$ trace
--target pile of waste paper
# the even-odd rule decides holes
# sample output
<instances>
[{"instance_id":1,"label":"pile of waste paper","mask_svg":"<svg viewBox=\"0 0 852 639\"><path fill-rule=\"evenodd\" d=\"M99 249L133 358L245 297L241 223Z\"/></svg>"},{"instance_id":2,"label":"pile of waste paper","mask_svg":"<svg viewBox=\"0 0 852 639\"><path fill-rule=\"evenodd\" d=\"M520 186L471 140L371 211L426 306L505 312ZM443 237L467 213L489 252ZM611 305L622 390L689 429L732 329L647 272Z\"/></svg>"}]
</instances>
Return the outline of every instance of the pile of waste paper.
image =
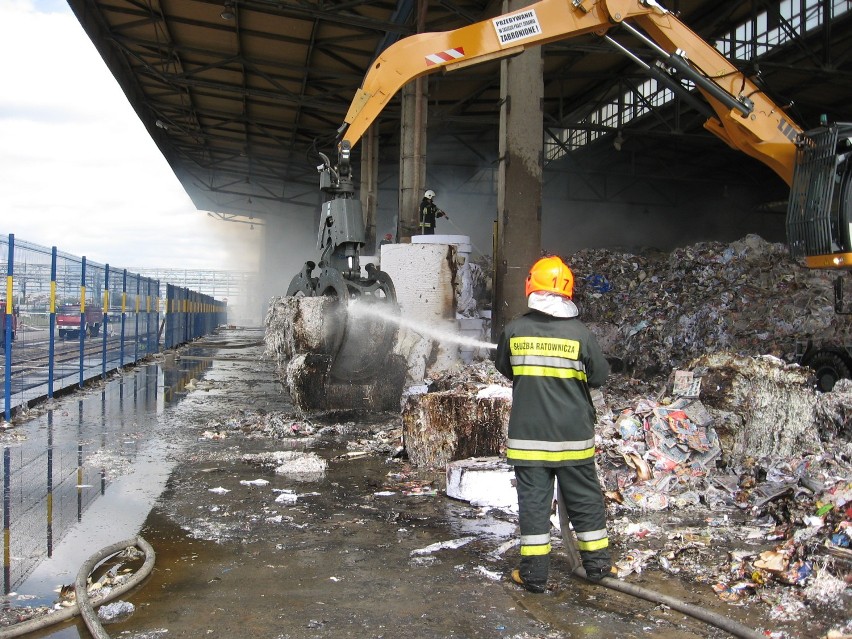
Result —
<instances>
[{"instance_id":1,"label":"pile of waste paper","mask_svg":"<svg viewBox=\"0 0 852 639\"><path fill-rule=\"evenodd\" d=\"M644 372L667 371L706 352L722 350L751 355L770 354L793 362L797 340L826 340L844 344L852 334L850 317L834 313L833 273L803 268L791 258L785 244L767 242L754 234L729 244L717 242L698 243L666 253L631 254L602 249L586 249L573 254L568 261L576 276L575 299L581 310L581 318L593 327L607 354L622 361L629 370Z\"/></svg>"},{"instance_id":2,"label":"pile of waste paper","mask_svg":"<svg viewBox=\"0 0 852 639\"><path fill-rule=\"evenodd\" d=\"M661 401L638 396L616 410L606 410L599 420L599 468L611 514L611 535L622 551L615 564L621 577L655 567L671 574L689 575L693 580L710 585L721 599L733 604L760 600L772 606L775 617L790 620L806 613L806 605L837 607L852 577L852 443L842 438L803 448L799 454L727 457L710 412L698 398L668 397ZM852 383L844 379L835 392L845 394L847 404L852 404Z\"/></svg>"}]
</instances>

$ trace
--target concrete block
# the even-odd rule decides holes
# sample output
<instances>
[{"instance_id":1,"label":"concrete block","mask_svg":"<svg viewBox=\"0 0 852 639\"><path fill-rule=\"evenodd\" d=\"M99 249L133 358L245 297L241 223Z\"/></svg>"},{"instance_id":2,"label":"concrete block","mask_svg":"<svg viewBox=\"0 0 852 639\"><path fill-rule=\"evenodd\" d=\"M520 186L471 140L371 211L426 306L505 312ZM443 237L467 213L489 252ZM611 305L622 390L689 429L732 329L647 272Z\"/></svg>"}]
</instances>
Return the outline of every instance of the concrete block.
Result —
<instances>
[{"instance_id":1,"label":"concrete block","mask_svg":"<svg viewBox=\"0 0 852 639\"><path fill-rule=\"evenodd\" d=\"M473 505L517 509L517 495L514 483L515 477L513 468L500 457L486 457L482 458L472 458L450 462L446 470L446 492L449 497L468 502Z\"/></svg>"}]
</instances>

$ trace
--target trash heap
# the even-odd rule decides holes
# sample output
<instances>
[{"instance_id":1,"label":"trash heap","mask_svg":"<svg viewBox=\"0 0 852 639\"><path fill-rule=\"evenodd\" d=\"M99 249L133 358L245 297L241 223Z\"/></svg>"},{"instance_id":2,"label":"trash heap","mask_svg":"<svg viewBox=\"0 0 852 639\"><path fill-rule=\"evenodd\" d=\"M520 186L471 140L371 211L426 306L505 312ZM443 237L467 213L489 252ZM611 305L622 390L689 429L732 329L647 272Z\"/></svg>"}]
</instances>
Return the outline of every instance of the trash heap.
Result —
<instances>
[{"instance_id":1,"label":"trash heap","mask_svg":"<svg viewBox=\"0 0 852 639\"><path fill-rule=\"evenodd\" d=\"M645 396L629 398L607 392L597 398L600 459L607 495L612 501L629 509L653 510L702 504L711 508L742 505L752 493L743 493L738 480L744 469L758 464L773 465L799 457L822 457L835 447L843 454L849 446L848 440L837 438L843 424L833 421L834 410L825 410L823 405L852 407L852 380L843 380L834 393L822 394L812 390L805 370L772 357L752 358L720 353L694 359L689 370L674 370L668 384L656 398Z\"/></svg>"},{"instance_id":2,"label":"trash heap","mask_svg":"<svg viewBox=\"0 0 852 639\"><path fill-rule=\"evenodd\" d=\"M576 278L575 299L581 310L581 317L595 330L607 355L623 361L628 370L644 373L665 373L706 352L723 350L750 355L772 354L789 362L795 359L797 339L844 343L852 334L850 317L834 313L833 273L802 268L790 256L785 244L767 242L754 234L729 244L717 242L699 243L664 253L633 254L601 249L580 250L568 259Z\"/></svg>"},{"instance_id":3,"label":"trash heap","mask_svg":"<svg viewBox=\"0 0 852 639\"><path fill-rule=\"evenodd\" d=\"M686 458L684 463L669 468L669 456L654 458L658 439L648 436L650 457L635 457L635 440L605 440L601 469L611 510L610 535L617 547L616 564L620 578L652 568L689 577L696 582L710 585L720 598L730 603L763 602L772 606L775 619L792 620L805 613L805 605L838 607L852 572L852 468L848 443L837 451L807 452L787 458L749 458L724 470L703 465L708 455L716 452L713 443L708 450L696 437L691 445L677 435L665 437L663 447L673 443ZM635 405L649 434L659 427L660 406L639 402ZM712 428L695 427L712 441Z\"/></svg>"},{"instance_id":4,"label":"trash heap","mask_svg":"<svg viewBox=\"0 0 852 639\"><path fill-rule=\"evenodd\" d=\"M613 518L611 535L625 550L615 563L621 577L655 564L670 574L689 574L693 580L711 585L720 598L733 604L759 600L772 606L772 617L784 622L806 614L807 605L830 606L836 610L852 573L852 443L847 436L852 405L852 380L841 380L830 394L815 393L805 370L770 356L751 358L721 352L697 358L684 370L675 370L660 393L629 398L608 391L598 399L599 471Z\"/></svg>"}]
</instances>

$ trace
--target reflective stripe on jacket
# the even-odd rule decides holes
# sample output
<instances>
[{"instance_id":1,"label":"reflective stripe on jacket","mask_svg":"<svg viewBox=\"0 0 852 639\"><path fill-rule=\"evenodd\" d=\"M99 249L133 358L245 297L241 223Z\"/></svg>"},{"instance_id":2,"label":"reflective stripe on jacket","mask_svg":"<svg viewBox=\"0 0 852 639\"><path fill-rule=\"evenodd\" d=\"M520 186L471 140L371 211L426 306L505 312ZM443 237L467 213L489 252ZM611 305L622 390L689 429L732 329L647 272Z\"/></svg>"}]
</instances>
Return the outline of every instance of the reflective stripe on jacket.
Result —
<instances>
[{"instance_id":1,"label":"reflective stripe on jacket","mask_svg":"<svg viewBox=\"0 0 852 639\"><path fill-rule=\"evenodd\" d=\"M519 465L561 466L590 463L594 458L594 427L596 418L589 388L602 385L609 372L609 366L595 338L584 324L576 318L556 318L537 311L531 311L507 324L499 340L495 362L497 369L513 381L513 404L510 420L506 455L509 463Z\"/></svg>"}]
</instances>

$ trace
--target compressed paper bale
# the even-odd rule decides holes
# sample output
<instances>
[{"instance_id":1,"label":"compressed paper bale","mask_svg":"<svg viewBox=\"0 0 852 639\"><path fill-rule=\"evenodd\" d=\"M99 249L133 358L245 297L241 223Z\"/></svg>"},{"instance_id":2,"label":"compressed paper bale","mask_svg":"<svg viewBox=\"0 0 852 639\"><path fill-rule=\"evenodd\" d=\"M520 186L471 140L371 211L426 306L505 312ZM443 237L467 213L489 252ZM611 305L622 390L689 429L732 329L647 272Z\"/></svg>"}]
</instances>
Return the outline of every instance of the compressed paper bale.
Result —
<instances>
[{"instance_id":1,"label":"compressed paper bale","mask_svg":"<svg viewBox=\"0 0 852 639\"><path fill-rule=\"evenodd\" d=\"M417 322L429 323L438 320L455 319L456 303L455 293L456 259L456 250L454 246L441 244L395 244L383 247L382 256L382 270L387 273L396 284L396 296L403 318Z\"/></svg>"},{"instance_id":2,"label":"compressed paper bale","mask_svg":"<svg viewBox=\"0 0 852 639\"><path fill-rule=\"evenodd\" d=\"M397 331L396 326L386 329L383 323L371 318L354 320L347 326L347 311L332 297L279 297L272 300L266 321L266 354L276 357L278 377L291 396L294 406L301 411L326 410L357 410L398 411L406 370L404 359L392 353ZM355 380L343 379L340 368L352 371ZM363 358L369 356L379 358L368 363ZM359 350L369 350L359 357Z\"/></svg>"},{"instance_id":3,"label":"compressed paper bale","mask_svg":"<svg viewBox=\"0 0 852 639\"><path fill-rule=\"evenodd\" d=\"M713 415L715 428L722 443L722 448L731 461L741 461L747 457L763 457L784 458L820 452L822 447L815 419L818 395L810 383L808 371L796 365L788 365L776 358L768 357L751 358L722 352L701 357L690 363L690 368L701 373L700 399Z\"/></svg>"},{"instance_id":4,"label":"compressed paper bale","mask_svg":"<svg viewBox=\"0 0 852 639\"><path fill-rule=\"evenodd\" d=\"M284 360L288 360L299 354L332 354L336 352L345 330L346 316L345 311L336 299L328 296L312 297L298 297L287 296L273 298L266 320L265 342L267 353L275 356L280 364Z\"/></svg>"},{"instance_id":5,"label":"compressed paper bale","mask_svg":"<svg viewBox=\"0 0 852 639\"><path fill-rule=\"evenodd\" d=\"M354 299L347 303L345 334L335 354L331 374L336 379L344 382L368 380L379 374L386 363L388 357L393 353L398 340L399 326L396 322L397 316L395 305L365 300Z\"/></svg>"},{"instance_id":6,"label":"compressed paper bale","mask_svg":"<svg viewBox=\"0 0 852 639\"><path fill-rule=\"evenodd\" d=\"M301 354L293 357L287 364L282 380L287 388L294 406L298 409L304 411L324 408L326 401L326 383L329 377L332 362L332 358L327 355Z\"/></svg>"},{"instance_id":7,"label":"compressed paper bale","mask_svg":"<svg viewBox=\"0 0 852 639\"><path fill-rule=\"evenodd\" d=\"M286 386L295 407L302 412L332 410L398 411L406 374L406 364L404 359L397 355L390 355L385 366L374 378L367 382L340 382L331 378L330 373L332 363L330 356L308 354L295 356L288 364L286 370Z\"/></svg>"},{"instance_id":8,"label":"compressed paper bale","mask_svg":"<svg viewBox=\"0 0 852 639\"><path fill-rule=\"evenodd\" d=\"M425 341L417 347L417 354L404 350L399 351L405 356L415 360L410 364L414 381L421 379L429 372L440 373L450 369L458 363L458 343L446 336L459 334L456 316L457 301L456 294L458 274L457 247L449 244L395 244L382 247L382 269L394 280L401 317L407 330L421 335ZM400 341L398 348L415 345L416 340L406 339ZM423 374L416 378L422 368Z\"/></svg>"},{"instance_id":9,"label":"compressed paper bale","mask_svg":"<svg viewBox=\"0 0 852 639\"><path fill-rule=\"evenodd\" d=\"M327 402L325 408L329 410L345 409L371 411L387 411L398 412L406 375L406 364L404 359L397 355L390 355L383 369L371 381L362 383L329 381L326 394Z\"/></svg>"},{"instance_id":10,"label":"compressed paper bale","mask_svg":"<svg viewBox=\"0 0 852 639\"><path fill-rule=\"evenodd\" d=\"M816 410L817 426L822 438L826 440L839 435L848 439L852 439L852 380L843 378L837 382L831 392L819 394L817 398L817 406Z\"/></svg>"},{"instance_id":11,"label":"compressed paper bale","mask_svg":"<svg viewBox=\"0 0 852 639\"><path fill-rule=\"evenodd\" d=\"M502 397L478 398L474 395L447 391L409 396L403 409L403 439L409 458L415 466L434 468L444 467L449 462L466 458L499 455L505 446L512 401Z\"/></svg>"}]
</instances>

